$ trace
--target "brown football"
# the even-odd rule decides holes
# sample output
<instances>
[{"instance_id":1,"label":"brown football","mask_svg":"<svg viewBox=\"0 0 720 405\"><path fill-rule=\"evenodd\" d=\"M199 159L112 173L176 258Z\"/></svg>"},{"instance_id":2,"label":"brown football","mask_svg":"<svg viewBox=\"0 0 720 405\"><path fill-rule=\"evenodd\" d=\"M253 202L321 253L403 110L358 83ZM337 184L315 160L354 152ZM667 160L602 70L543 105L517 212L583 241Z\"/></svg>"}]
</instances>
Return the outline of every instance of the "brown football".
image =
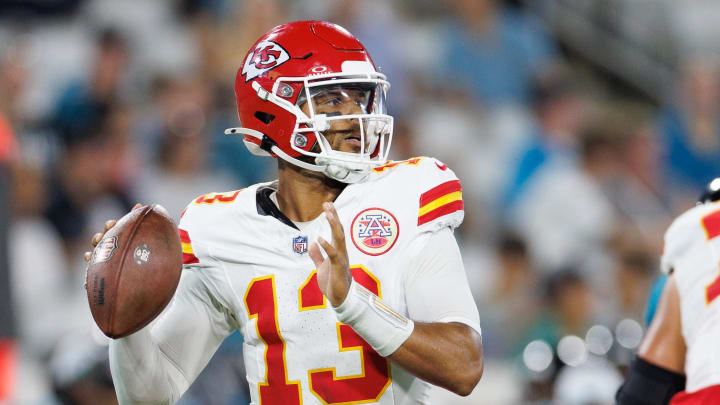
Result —
<instances>
[{"instance_id":1,"label":"brown football","mask_svg":"<svg viewBox=\"0 0 720 405\"><path fill-rule=\"evenodd\" d=\"M116 225L105 234L94 250L87 269L85 286L92 315L99 328L109 337L118 338L126 336L142 328L154 319L165 307L173 296L179 282L182 266L182 251L177 227L163 207L154 204L133 210L118 221Z\"/></svg>"}]
</instances>

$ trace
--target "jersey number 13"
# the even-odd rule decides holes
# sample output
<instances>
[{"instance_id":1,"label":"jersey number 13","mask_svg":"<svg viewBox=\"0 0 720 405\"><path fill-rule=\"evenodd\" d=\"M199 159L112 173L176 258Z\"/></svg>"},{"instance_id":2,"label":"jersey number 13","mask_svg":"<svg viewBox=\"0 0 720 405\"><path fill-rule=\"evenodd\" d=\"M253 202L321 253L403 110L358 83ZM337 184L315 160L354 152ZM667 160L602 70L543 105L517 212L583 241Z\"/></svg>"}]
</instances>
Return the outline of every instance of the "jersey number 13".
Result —
<instances>
[{"instance_id":1,"label":"jersey number 13","mask_svg":"<svg viewBox=\"0 0 720 405\"><path fill-rule=\"evenodd\" d=\"M257 334L265 345L265 381L259 384L259 396L261 404L301 405L302 401L300 385L300 381L288 381L285 357L286 344L279 330L277 311L277 301L274 275L253 279L245 294L244 300L251 320L255 317ZM377 402L391 382L389 362L372 349L350 326L342 323L336 323L339 351L359 351L362 364L362 371L360 375L337 377L335 367L320 369L308 370L309 389L323 404L347 404ZM317 272L313 271L306 281L299 288L299 311L317 310L327 307L327 302L317 283ZM356 281L377 295L382 298L379 281L363 266L351 266L351 274Z\"/></svg>"}]
</instances>

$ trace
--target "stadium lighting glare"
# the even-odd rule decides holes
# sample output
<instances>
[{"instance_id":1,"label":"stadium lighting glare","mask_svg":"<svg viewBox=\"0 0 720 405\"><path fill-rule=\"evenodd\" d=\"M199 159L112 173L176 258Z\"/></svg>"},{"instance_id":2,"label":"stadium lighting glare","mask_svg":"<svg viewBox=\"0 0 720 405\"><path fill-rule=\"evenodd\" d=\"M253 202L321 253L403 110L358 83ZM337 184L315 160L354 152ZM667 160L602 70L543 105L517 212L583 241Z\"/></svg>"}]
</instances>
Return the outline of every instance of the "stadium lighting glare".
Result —
<instances>
[{"instance_id":1,"label":"stadium lighting glare","mask_svg":"<svg viewBox=\"0 0 720 405\"><path fill-rule=\"evenodd\" d=\"M641 342L643 335L643 328L637 321L630 319L624 319L618 323L615 331L616 339L621 346L628 349L635 349Z\"/></svg>"},{"instance_id":2,"label":"stadium lighting glare","mask_svg":"<svg viewBox=\"0 0 720 405\"><path fill-rule=\"evenodd\" d=\"M546 342L542 340L534 340L526 346L523 352L523 361L526 367L532 371L540 373L546 370L551 365L553 357L553 351L551 346Z\"/></svg>"},{"instance_id":3,"label":"stadium lighting glare","mask_svg":"<svg viewBox=\"0 0 720 405\"><path fill-rule=\"evenodd\" d=\"M566 364L573 367L581 365L587 360L588 355L586 346L584 340L577 336L571 335L561 338L557 346L558 358Z\"/></svg>"},{"instance_id":4,"label":"stadium lighting glare","mask_svg":"<svg viewBox=\"0 0 720 405\"><path fill-rule=\"evenodd\" d=\"M601 325L595 325L590 328L586 334L585 339L588 351L593 354L601 356L606 355L612 346L613 342L613 335L608 327Z\"/></svg>"}]
</instances>

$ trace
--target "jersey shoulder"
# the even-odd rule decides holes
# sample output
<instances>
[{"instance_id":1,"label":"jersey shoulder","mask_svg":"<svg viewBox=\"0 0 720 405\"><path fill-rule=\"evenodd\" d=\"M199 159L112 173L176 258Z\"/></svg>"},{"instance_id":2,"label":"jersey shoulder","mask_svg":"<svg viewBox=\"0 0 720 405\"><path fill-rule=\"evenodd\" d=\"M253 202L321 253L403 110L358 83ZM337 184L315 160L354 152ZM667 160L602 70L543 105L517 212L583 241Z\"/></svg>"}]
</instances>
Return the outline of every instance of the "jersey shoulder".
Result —
<instances>
[{"instance_id":1,"label":"jersey shoulder","mask_svg":"<svg viewBox=\"0 0 720 405\"><path fill-rule=\"evenodd\" d=\"M663 252L661 260L661 268L664 273L669 273L676 268L677 262L685 255L696 250L696 248L707 245L710 240L720 236L720 203L710 203L698 205L688 210L676 218L665 233Z\"/></svg>"},{"instance_id":2,"label":"jersey shoulder","mask_svg":"<svg viewBox=\"0 0 720 405\"><path fill-rule=\"evenodd\" d=\"M255 190L259 184L247 188L224 192L212 192L197 197L190 202L182 213L178 227L182 246L184 264L192 264L199 263L206 254L204 246L212 244L214 240L225 232L226 225L231 215L239 215L250 203L254 207Z\"/></svg>"},{"instance_id":3,"label":"jersey shoulder","mask_svg":"<svg viewBox=\"0 0 720 405\"><path fill-rule=\"evenodd\" d=\"M417 218L416 224L419 231L436 231L446 227L455 228L461 224L464 216L464 205L462 197L462 184L456 175L446 164L435 158L429 157L416 157L401 161L391 161L373 169L370 180L406 202L409 210L413 211Z\"/></svg>"}]
</instances>

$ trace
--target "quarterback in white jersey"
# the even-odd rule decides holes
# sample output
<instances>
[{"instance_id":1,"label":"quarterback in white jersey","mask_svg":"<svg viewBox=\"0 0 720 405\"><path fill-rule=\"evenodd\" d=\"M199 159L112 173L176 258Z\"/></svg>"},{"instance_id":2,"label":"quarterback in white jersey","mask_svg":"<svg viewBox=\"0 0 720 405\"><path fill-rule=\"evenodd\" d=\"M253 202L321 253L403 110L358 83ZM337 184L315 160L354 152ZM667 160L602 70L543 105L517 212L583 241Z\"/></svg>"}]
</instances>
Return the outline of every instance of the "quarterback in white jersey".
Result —
<instances>
[{"instance_id":1,"label":"quarterback in white jersey","mask_svg":"<svg viewBox=\"0 0 720 405\"><path fill-rule=\"evenodd\" d=\"M664 382L653 389L652 384L646 387L647 392L665 392L665 404L682 405L720 403L720 201L720 178L709 185L708 190L698 205L679 216L666 232L664 250L661 261L662 270L668 278L658 309L647 335L638 352L639 361L646 361L648 368L655 367L664 372ZM646 392L645 399L654 397ZM631 375L631 380L639 377ZM660 402L642 402L651 404Z\"/></svg>"},{"instance_id":2,"label":"quarterback in white jersey","mask_svg":"<svg viewBox=\"0 0 720 405\"><path fill-rule=\"evenodd\" d=\"M395 162L386 160L392 134L392 118L385 113L385 92L390 85L376 69L363 46L342 27L321 21L302 21L278 26L259 39L245 58L235 82L241 127L227 132L242 135L252 153L278 157L279 180L231 192L204 194L189 204L179 224L184 263L180 284L168 308L151 326L110 343L111 367L120 404L175 403L194 381L225 337L239 329L244 338L244 359L253 404L426 404L431 383L465 396L471 392L481 377L483 364L478 311L472 298L453 230L463 221L462 186L453 172L439 160L424 157Z\"/></svg>"}]
</instances>

